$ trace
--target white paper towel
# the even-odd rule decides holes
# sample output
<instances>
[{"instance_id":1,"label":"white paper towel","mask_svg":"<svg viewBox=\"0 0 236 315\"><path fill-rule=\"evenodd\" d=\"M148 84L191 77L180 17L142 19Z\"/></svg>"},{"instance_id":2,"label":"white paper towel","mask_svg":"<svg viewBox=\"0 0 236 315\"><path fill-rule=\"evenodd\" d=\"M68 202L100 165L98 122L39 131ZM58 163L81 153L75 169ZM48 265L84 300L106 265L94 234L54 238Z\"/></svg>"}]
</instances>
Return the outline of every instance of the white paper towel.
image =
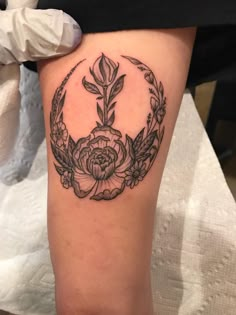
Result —
<instances>
[{"instance_id":1,"label":"white paper towel","mask_svg":"<svg viewBox=\"0 0 236 315\"><path fill-rule=\"evenodd\" d=\"M160 315L236 315L236 275L235 271L236 251L235 245L236 233L236 205L230 193L217 160L201 123L190 95L186 94L183 100L163 177L156 214L156 222L153 243L152 268L152 284L155 310ZM0 308L21 315L55 315L54 300L54 280L49 257L46 227L46 198L47 184L46 161L46 147L44 142L37 148L43 139L42 118L39 95L35 96L38 90L37 75L24 69L24 81L21 88L24 95L21 113L21 131L11 160L11 164L0 169L0 176L4 182L0 184L0 250ZM25 178L20 183L14 183L19 179ZM40 124L34 125L37 120Z\"/></svg>"}]
</instances>

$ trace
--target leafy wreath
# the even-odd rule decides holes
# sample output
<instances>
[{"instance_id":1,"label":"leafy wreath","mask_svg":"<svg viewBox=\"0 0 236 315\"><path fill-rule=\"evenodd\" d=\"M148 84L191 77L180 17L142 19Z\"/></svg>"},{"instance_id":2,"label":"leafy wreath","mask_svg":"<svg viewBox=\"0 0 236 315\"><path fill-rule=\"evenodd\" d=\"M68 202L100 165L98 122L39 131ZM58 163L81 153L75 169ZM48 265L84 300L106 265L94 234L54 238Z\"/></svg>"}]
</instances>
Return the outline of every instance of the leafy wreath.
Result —
<instances>
[{"instance_id":1,"label":"leafy wreath","mask_svg":"<svg viewBox=\"0 0 236 315\"><path fill-rule=\"evenodd\" d=\"M87 81L85 76L82 80L83 87L90 93L96 95L97 102L96 102L98 118L97 125L88 136L75 141L69 134L66 126L63 120L63 108L66 97L66 92L65 85L71 76L77 68L84 60L81 61L74 66L64 79L61 84L56 90L52 102L52 106L50 114L50 130L51 146L53 154L57 162L55 168L59 175L62 186L67 189L72 187L77 197L82 198L89 196L92 200L111 200L118 196L127 186L132 189L142 181L152 166L160 148L164 136L165 128L163 125L163 120L166 113L166 99L162 82L158 82L154 74L148 66L134 58L126 56L121 56L133 64L142 72L149 87L150 101L150 106L151 110L147 116L146 125L133 140L127 133L123 142L121 131L112 128L115 118L115 109L117 102L115 98L122 91L126 74L121 75L117 77L119 70L119 64L102 54L95 62L90 70L94 83Z\"/></svg>"}]
</instances>

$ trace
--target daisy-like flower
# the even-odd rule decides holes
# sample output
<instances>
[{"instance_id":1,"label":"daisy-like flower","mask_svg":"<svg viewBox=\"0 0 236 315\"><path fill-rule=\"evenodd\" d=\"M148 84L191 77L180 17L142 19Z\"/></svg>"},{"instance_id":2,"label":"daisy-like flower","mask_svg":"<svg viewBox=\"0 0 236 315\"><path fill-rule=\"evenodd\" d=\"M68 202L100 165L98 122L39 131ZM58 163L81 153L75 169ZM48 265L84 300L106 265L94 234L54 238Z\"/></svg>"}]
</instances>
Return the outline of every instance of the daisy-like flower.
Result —
<instances>
[{"instance_id":1,"label":"daisy-like flower","mask_svg":"<svg viewBox=\"0 0 236 315\"><path fill-rule=\"evenodd\" d=\"M141 181L142 181L144 177L146 174L146 168L145 170L146 164L141 161L136 161L134 165L128 170L125 172L126 176L125 179L127 187L128 186L130 186L131 190L135 186Z\"/></svg>"},{"instance_id":2,"label":"daisy-like flower","mask_svg":"<svg viewBox=\"0 0 236 315\"><path fill-rule=\"evenodd\" d=\"M63 175L61 175L61 182L64 188L68 189L68 188L72 186L72 173L68 171L64 171Z\"/></svg>"},{"instance_id":3,"label":"daisy-like flower","mask_svg":"<svg viewBox=\"0 0 236 315\"><path fill-rule=\"evenodd\" d=\"M59 123L54 124L52 132L52 138L53 140L56 144L59 147L63 146L64 142L66 141L68 136L68 132L65 125L62 121L57 122Z\"/></svg>"}]
</instances>

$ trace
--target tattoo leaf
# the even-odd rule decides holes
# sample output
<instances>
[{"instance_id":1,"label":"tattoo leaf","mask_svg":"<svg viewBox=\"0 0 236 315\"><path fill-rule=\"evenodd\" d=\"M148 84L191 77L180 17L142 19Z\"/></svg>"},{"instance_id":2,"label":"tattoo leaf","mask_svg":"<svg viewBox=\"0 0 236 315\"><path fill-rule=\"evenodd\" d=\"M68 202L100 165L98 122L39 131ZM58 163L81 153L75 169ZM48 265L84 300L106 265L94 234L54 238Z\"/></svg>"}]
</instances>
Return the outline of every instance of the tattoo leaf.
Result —
<instances>
[{"instance_id":1,"label":"tattoo leaf","mask_svg":"<svg viewBox=\"0 0 236 315\"><path fill-rule=\"evenodd\" d=\"M70 166L70 161L68 156L67 156L65 152L60 149L54 144L51 141L51 145L52 151L57 161L63 166L67 168L70 168L71 164Z\"/></svg>"},{"instance_id":2,"label":"tattoo leaf","mask_svg":"<svg viewBox=\"0 0 236 315\"><path fill-rule=\"evenodd\" d=\"M53 97L52 104L52 112L51 110L52 116L52 121L54 121L56 116L57 111L58 101L59 97L58 99L59 91L61 89L57 88L55 93Z\"/></svg>"},{"instance_id":3,"label":"tattoo leaf","mask_svg":"<svg viewBox=\"0 0 236 315\"><path fill-rule=\"evenodd\" d=\"M156 156L156 154L152 154L150 158L150 162L152 162Z\"/></svg>"},{"instance_id":4,"label":"tattoo leaf","mask_svg":"<svg viewBox=\"0 0 236 315\"><path fill-rule=\"evenodd\" d=\"M148 69L142 66L139 66L138 69L142 71L146 70Z\"/></svg>"},{"instance_id":5,"label":"tattoo leaf","mask_svg":"<svg viewBox=\"0 0 236 315\"><path fill-rule=\"evenodd\" d=\"M65 95L66 91L64 94L64 98L63 100L63 96L61 100L60 101L61 94L64 88L64 87L69 79L76 69L85 59L82 60L76 64L66 76L59 87L57 88L52 101L52 121L54 121L56 117L56 114L61 112L59 111L61 111L64 104L65 99ZM60 102L63 102L62 107L60 107Z\"/></svg>"},{"instance_id":6,"label":"tattoo leaf","mask_svg":"<svg viewBox=\"0 0 236 315\"><path fill-rule=\"evenodd\" d=\"M152 154L151 153L147 153L142 155L141 155L137 157L137 161L144 161L148 158L151 157Z\"/></svg>"},{"instance_id":7,"label":"tattoo leaf","mask_svg":"<svg viewBox=\"0 0 236 315\"><path fill-rule=\"evenodd\" d=\"M53 115L51 111L50 113L50 125L51 131L53 128Z\"/></svg>"},{"instance_id":8,"label":"tattoo leaf","mask_svg":"<svg viewBox=\"0 0 236 315\"><path fill-rule=\"evenodd\" d=\"M157 139L157 135L156 131L154 131L148 135L142 142L139 148L139 150L137 156L140 156L146 154L147 152L151 147L155 139L156 137Z\"/></svg>"},{"instance_id":9,"label":"tattoo leaf","mask_svg":"<svg viewBox=\"0 0 236 315\"><path fill-rule=\"evenodd\" d=\"M60 115L59 120L61 122L63 122L63 111Z\"/></svg>"},{"instance_id":10,"label":"tattoo leaf","mask_svg":"<svg viewBox=\"0 0 236 315\"><path fill-rule=\"evenodd\" d=\"M99 104L97 102L97 112L100 119L103 124L103 112Z\"/></svg>"},{"instance_id":11,"label":"tattoo leaf","mask_svg":"<svg viewBox=\"0 0 236 315\"><path fill-rule=\"evenodd\" d=\"M139 65L142 64L140 61L135 58L127 56L121 56L127 59L132 63L135 65Z\"/></svg>"},{"instance_id":12,"label":"tattoo leaf","mask_svg":"<svg viewBox=\"0 0 236 315\"><path fill-rule=\"evenodd\" d=\"M134 142L133 146L135 151L137 151L143 140L143 137L145 128L143 128L139 133L135 139Z\"/></svg>"},{"instance_id":13,"label":"tattoo leaf","mask_svg":"<svg viewBox=\"0 0 236 315\"><path fill-rule=\"evenodd\" d=\"M128 145L129 151L129 153L128 153L133 161L134 157L134 153L133 144L131 137L126 134L126 141Z\"/></svg>"},{"instance_id":14,"label":"tattoo leaf","mask_svg":"<svg viewBox=\"0 0 236 315\"><path fill-rule=\"evenodd\" d=\"M162 97L163 97L164 93L164 90L162 82L160 82L159 85L159 90Z\"/></svg>"},{"instance_id":15,"label":"tattoo leaf","mask_svg":"<svg viewBox=\"0 0 236 315\"><path fill-rule=\"evenodd\" d=\"M124 79L125 75L123 75L119 77L115 82L111 89L108 103L110 103L121 91L123 87L124 83Z\"/></svg>"},{"instance_id":16,"label":"tattoo leaf","mask_svg":"<svg viewBox=\"0 0 236 315\"><path fill-rule=\"evenodd\" d=\"M76 144L72 137L69 135L68 146L68 153L71 160L73 159L73 151L76 145Z\"/></svg>"},{"instance_id":17,"label":"tattoo leaf","mask_svg":"<svg viewBox=\"0 0 236 315\"><path fill-rule=\"evenodd\" d=\"M63 175L65 170L63 167L60 167L54 163L54 165L59 175Z\"/></svg>"},{"instance_id":18,"label":"tattoo leaf","mask_svg":"<svg viewBox=\"0 0 236 315\"><path fill-rule=\"evenodd\" d=\"M149 88L149 92L152 94L155 94L154 90L151 88Z\"/></svg>"},{"instance_id":19,"label":"tattoo leaf","mask_svg":"<svg viewBox=\"0 0 236 315\"><path fill-rule=\"evenodd\" d=\"M93 94L100 94L100 92L96 85L87 81L86 81L85 77L83 77L82 82L83 85L87 91Z\"/></svg>"},{"instance_id":20,"label":"tattoo leaf","mask_svg":"<svg viewBox=\"0 0 236 315\"><path fill-rule=\"evenodd\" d=\"M112 108L113 110L117 102L113 102L108 108L108 111L112 110Z\"/></svg>"},{"instance_id":21,"label":"tattoo leaf","mask_svg":"<svg viewBox=\"0 0 236 315\"><path fill-rule=\"evenodd\" d=\"M108 120L107 125L110 126L114 123L115 117L115 113L114 110Z\"/></svg>"},{"instance_id":22,"label":"tattoo leaf","mask_svg":"<svg viewBox=\"0 0 236 315\"><path fill-rule=\"evenodd\" d=\"M160 141L161 143L164 135L165 130L165 126L164 125L160 134Z\"/></svg>"},{"instance_id":23,"label":"tattoo leaf","mask_svg":"<svg viewBox=\"0 0 236 315\"><path fill-rule=\"evenodd\" d=\"M61 99L60 99L57 111L58 115L60 113L64 105L66 95L66 91L65 91Z\"/></svg>"}]
</instances>

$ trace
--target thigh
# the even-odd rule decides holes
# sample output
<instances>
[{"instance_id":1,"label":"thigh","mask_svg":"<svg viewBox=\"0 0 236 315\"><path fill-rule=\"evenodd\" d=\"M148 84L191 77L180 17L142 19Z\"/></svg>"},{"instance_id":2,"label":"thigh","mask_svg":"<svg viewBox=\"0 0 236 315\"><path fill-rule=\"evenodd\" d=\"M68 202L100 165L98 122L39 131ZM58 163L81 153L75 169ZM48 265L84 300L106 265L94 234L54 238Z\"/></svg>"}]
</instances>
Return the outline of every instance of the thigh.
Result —
<instances>
[{"instance_id":1,"label":"thigh","mask_svg":"<svg viewBox=\"0 0 236 315\"><path fill-rule=\"evenodd\" d=\"M78 310L83 308L93 310L101 307L101 314L106 314L105 310L114 309L121 314L151 314L150 266L154 217L159 188L167 154L184 89L190 61L195 34L195 29L176 29L174 30L147 30L92 34L84 36L81 46L68 56L40 63L39 69L44 108L47 141L49 182L48 195L48 229L51 254L56 282L58 311L62 314L73 314L69 309Z\"/></svg>"}]
</instances>

